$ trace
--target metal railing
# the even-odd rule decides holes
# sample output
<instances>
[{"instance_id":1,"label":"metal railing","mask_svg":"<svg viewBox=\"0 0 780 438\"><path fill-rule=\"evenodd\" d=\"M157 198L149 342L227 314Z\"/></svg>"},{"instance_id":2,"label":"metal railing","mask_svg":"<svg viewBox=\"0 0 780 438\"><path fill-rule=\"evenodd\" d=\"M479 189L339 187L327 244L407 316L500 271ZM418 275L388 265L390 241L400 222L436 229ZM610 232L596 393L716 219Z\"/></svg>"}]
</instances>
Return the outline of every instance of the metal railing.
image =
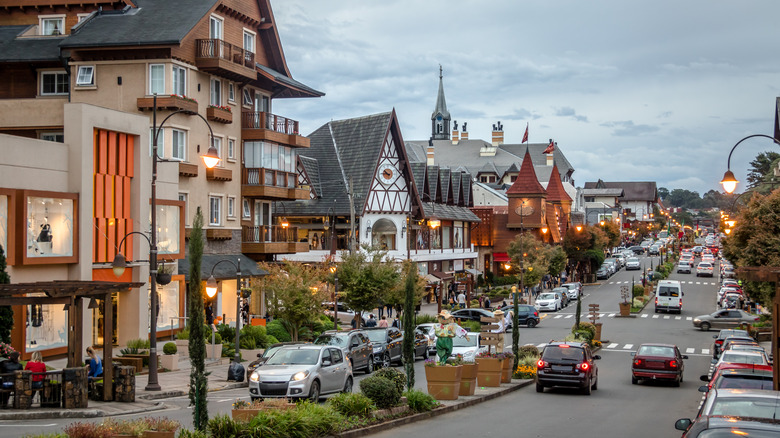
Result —
<instances>
[{"instance_id":1,"label":"metal railing","mask_svg":"<svg viewBox=\"0 0 780 438\"><path fill-rule=\"evenodd\" d=\"M61 407L63 396L63 374L62 370L57 370L40 373L31 373L23 378L28 379L33 392L32 403L44 408ZM13 406L12 399L15 395L14 383L16 379L15 373L0 374L0 379L2 382L0 389L0 401L4 405Z\"/></svg>"},{"instance_id":2,"label":"metal railing","mask_svg":"<svg viewBox=\"0 0 780 438\"><path fill-rule=\"evenodd\" d=\"M268 129L280 133L294 135L299 135L299 122L295 120L265 112L250 112L242 112L242 128L247 129Z\"/></svg>"},{"instance_id":3,"label":"metal railing","mask_svg":"<svg viewBox=\"0 0 780 438\"><path fill-rule=\"evenodd\" d=\"M279 225L274 225L270 226L242 226L242 242L247 243L264 243L287 242L296 242L297 240L298 231L297 227L290 227L284 228Z\"/></svg>"},{"instance_id":4,"label":"metal railing","mask_svg":"<svg viewBox=\"0 0 780 438\"><path fill-rule=\"evenodd\" d=\"M219 39L197 39L197 58L217 58L229 61L236 64L244 66L248 68L255 69L255 54L238 47Z\"/></svg>"},{"instance_id":5,"label":"metal railing","mask_svg":"<svg viewBox=\"0 0 780 438\"><path fill-rule=\"evenodd\" d=\"M287 188L296 188L296 174L294 173L271 169L261 168L242 168L242 185L263 186L271 186Z\"/></svg>"}]
</instances>

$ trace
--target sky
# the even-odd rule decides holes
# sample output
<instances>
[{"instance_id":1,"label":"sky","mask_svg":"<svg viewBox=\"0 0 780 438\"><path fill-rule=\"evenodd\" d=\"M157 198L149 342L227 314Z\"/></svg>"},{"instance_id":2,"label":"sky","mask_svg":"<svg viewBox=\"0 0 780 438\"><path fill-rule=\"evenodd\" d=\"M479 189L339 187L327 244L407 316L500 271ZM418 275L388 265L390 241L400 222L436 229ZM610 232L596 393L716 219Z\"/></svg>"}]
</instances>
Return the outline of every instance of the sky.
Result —
<instances>
[{"instance_id":1,"label":"sky","mask_svg":"<svg viewBox=\"0 0 780 438\"><path fill-rule=\"evenodd\" d=\"M506 143L520 143L527 125L532 144L554 139L573 166L576 187L588 181L656 181L659 187L688 189L703 193L712 189L719 190L729 151L741 138L753 134L773 135L776 97L780 96L780 0L659 0L651 1L599 0L271 0L286 60L293 78L327 94L319 99L275 99L273 112L299 121L304 135L331 121L396 110L404 140L427 140L431 134L431 117L437 97L440 64L448 109L458 123L468 122L469 139L490 140L493 123L502 122ZM759 152L780 149L767 138L746 140L734 152L730 167L743 183L750 163Z\"/></svg>"}]
</instances>

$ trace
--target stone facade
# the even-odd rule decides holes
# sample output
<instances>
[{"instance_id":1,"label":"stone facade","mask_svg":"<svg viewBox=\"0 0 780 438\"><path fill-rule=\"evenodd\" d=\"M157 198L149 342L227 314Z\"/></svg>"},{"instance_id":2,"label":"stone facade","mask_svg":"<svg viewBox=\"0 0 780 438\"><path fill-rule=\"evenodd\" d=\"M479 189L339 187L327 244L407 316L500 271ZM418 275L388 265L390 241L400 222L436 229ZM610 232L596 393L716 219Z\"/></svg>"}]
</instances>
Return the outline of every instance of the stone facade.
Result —
<instances>
[{"instance_id":1,"label":"stone facade","mask_svg":"<svg viewBox=\"0 0 780 438\"><path fill-rule=\"evenodd\" d=\"M135 402L135 390L136 386L135 379L135 367L129 366L120 366L115 367L114 390L114 401L119 402Z\"/></svg>"},{"instance_id":2,"label":"stone facade","mask_svg":"<svg viewBox=\"0 0 780 438\"><path fill-rule=\"evenodd\" d=\"M80 367L78 368L67 368L63 370L64 389L63 404L64 409L84 408L88 408L88 387L87 370Z\"/></svg>"}]
</instances>

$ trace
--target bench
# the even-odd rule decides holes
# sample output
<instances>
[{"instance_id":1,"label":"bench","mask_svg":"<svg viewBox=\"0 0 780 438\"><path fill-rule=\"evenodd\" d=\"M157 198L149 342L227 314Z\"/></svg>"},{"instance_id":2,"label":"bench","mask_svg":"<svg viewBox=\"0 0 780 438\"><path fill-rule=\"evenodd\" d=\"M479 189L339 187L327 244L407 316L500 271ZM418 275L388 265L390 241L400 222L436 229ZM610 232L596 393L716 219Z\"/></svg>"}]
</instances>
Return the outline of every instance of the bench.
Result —
<instances>
[{"instance_id":1,"label":"bench","mask_svg":"<svg viewBox=\"0 0 780 438\"><path fill-rule=\"evenodd\" d=\"M120 365L124 365L131 366L135 367L136 372L139 373L143 371L143 356L122 356L120 357L116 357L112 358L112 362Z\"/></svg>"}]
</instances>

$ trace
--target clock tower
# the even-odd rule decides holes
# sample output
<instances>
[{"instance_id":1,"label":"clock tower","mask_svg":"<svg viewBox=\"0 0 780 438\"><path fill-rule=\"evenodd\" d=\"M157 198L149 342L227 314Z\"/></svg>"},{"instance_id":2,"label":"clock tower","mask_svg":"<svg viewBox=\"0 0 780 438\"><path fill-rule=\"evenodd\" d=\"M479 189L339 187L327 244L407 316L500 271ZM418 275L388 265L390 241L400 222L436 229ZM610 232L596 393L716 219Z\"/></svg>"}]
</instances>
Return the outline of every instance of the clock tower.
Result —
<instances>
[{"instance_id":1,"label":"clock tower","mask_svg":"<svg viewBox=\"0 0 780 438\"><path fill-rule=\"evenodd\" d=\"M507 225L510 229L522 228L527 230L541 228L546 226L547 199L547 193L538 181L529 152L526 151L518 177L510 188L506 192L509 202L508 220Z\"/></svg>"},{"instance_id":2,"label":"clock tower","mask_svg":"<svg viewBox=\"0 0 780 438\"><path fill-rule=\"evenodd\" d=\"M431 138L434 140L450 140L450 128L451 116L447 108L443 87L443 81L442 68L440 64L439 86L435 109L434 110L431 118L432 122L432 129Z\"/></svg>"}]
</instances>

